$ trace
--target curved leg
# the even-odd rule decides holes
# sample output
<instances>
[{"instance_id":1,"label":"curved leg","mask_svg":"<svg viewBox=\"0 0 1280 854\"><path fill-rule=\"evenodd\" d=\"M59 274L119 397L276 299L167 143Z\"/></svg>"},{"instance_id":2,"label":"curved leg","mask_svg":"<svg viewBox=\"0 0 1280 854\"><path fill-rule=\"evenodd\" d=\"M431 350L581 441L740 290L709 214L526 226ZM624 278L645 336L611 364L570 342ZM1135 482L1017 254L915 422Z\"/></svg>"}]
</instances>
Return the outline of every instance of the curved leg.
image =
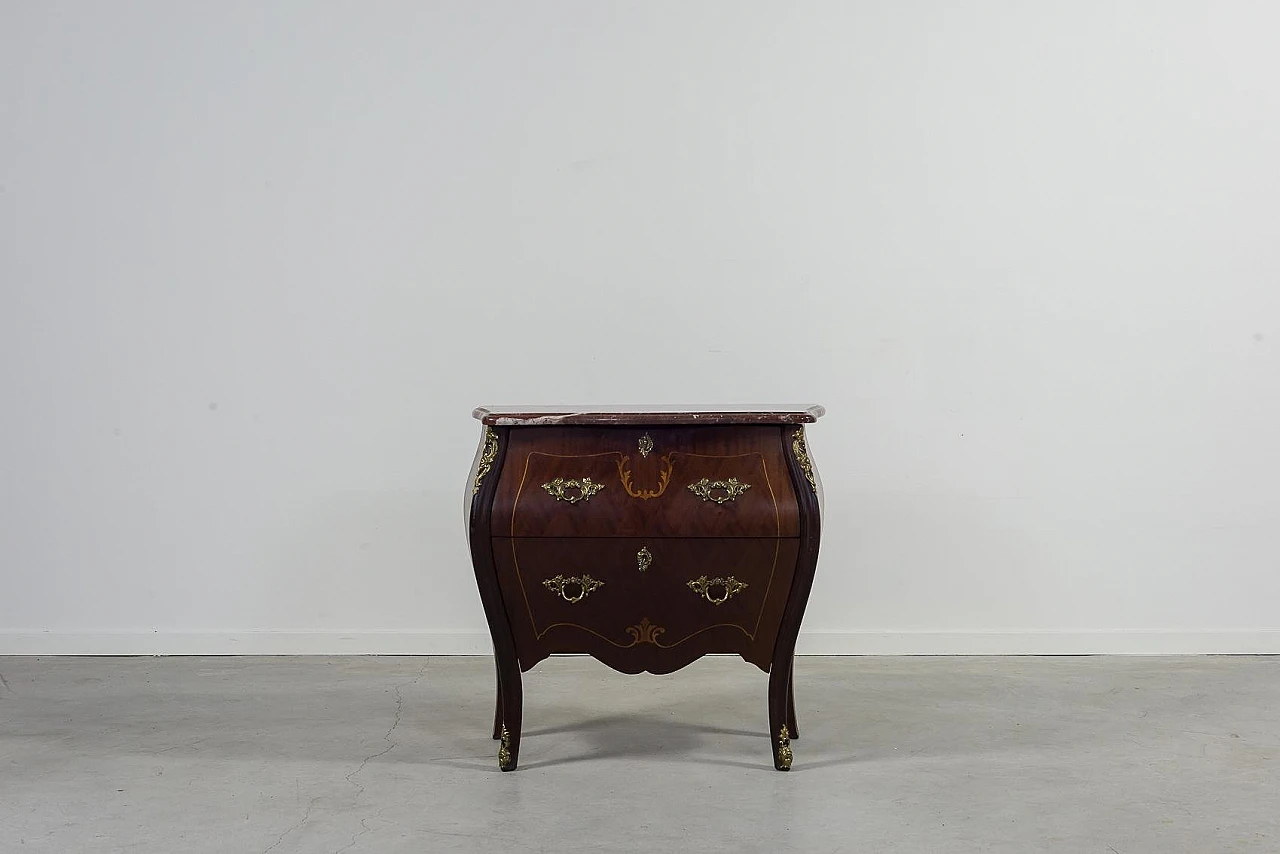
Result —
<instances>
[{"instance_id":1,"label":"curved leg","mask_svg":"<svg viewBox=\"0 0 1280 854\"><path fill-rule=\"evenodd\" d=\"M497 693L495 707L495 713L492 739L499 740L501 736L501 729L503 721L502 684L499 670L496 681L497 687Z\"/></svg>"},{"instance_id":2,"label":"curved leg","mask_svg":"<svg viewBox=\"0 0 1280 854\"><path fill-rule=\"evenodd\" d=\"M508 662L499 661L502 694L501 707L503 718L500 731L499 766L502 771L512 771L517 767L520 742L522 715L522 686L519 668L514 657Z\"/></svg>"},{"instance_id":3,"label":"curved leg","mask_svg":"<svg viewBox=\"0 0 1280 854\"><path fill-rule=\"evenodd\" d=\"M796 719L794 700L794 658L788 676L787 699L787 713L786 718L789 731L789 737L796 740L800 736Z\"/></svg>"},{"instance_id":4,"label":"curved leg","mask_svg":"<svg viewBox=\"0 0 1280 854\"><path fill-rule=\"evenodd\" d=\"M770 669L769 694L770 737L775 769L782 771L790 770L793 758L791 744L795 719L793 689L794 654L800 626L811 589L817 560L821 525L821 509L818 486L804 439L803 427L797 426L783 430L784 449L800 512L800 548L795 575L775 646Z\"/></svg>"},{"instance_id":5,"label":"curved leg","mask_svg":"<svg viewBox=\"0 0 1280 854\"><path fill-rule=\"evenodd\" d=\"M500 474L505 460L507 429L486 426L482 433L481 444L472 467L472 478L467 487L471 494L468 536L476 579L493 643L497 671L498 697L495 718L495 737L500 740L498 755L500 768L504 771L514 770L518 760L522 704L522 691L519 664L515 644L505 613L492 550L493 544L490 535L493 503Z\"/></svg>"},{"instance_id":6,"label":"curved leg","mask_svg":"<svg viewBox=\"0 0 1280 854\"><path fill-rule=\"evenodd\" d=\"M790 734L788 724L788 703L790 679L790 669L783 667L773 667L770 673L768 696L769 722L769 730L775 769L781 771L789 771L792 763L792 753L790 747Z\"/></svg>"}]
</instances>

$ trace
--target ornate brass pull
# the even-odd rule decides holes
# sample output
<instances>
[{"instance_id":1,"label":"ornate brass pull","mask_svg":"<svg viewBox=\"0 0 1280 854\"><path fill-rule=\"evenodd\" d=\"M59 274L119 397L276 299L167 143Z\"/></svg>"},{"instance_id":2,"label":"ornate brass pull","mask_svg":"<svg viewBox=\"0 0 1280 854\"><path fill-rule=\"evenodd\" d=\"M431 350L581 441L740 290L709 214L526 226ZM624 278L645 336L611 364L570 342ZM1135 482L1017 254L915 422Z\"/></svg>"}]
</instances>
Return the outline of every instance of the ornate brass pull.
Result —
<instances>
[{"instance_id":1,"label":"ornate brass pull","mask_svg":"<svg viewBox=\"0 0 1280 854\"><path fill-rule=\"evenodd\" d=\"M580 577L565 577L560 575L544 580L543 585L549 590L557 594L570 603L576 603L580 601L597 588L601 587L605 583L584 574ZM566 587L578 586L579 590L576 596L570 596L566 591Z\"/></svg>"},{"instance_id":2,"label":"ornate brass pull","mask_svg":"<svg viewBox=\"0 0 1280 854\"><path fill-rule=\"evenodd\" d=\"M641 573L645 571L652 565L653 558L652 552L645 546L643 546L636 554L638 569Z\"/></svg>"},{"instance_id":3,"label":"ornate brass pull","mask_svg":"<svg viewBox=\"0 0 1280 854\"><path fill-rule=\"evenodd\" d=\"M734 500L750 488L750 484L739 481L736 477L732 477L727 480L711 480L704 478L697 482L689 485L688 489L696 494L704 501L712 501L718 504L722 504Z\"/></svg>"},{"instance_id":4,"label":"ornate brass pull","mask_svg":"<svg viewBox=\"0 0 1280 854\"><path fill-rule=\"evenodd\" d=\"M696 593L701 595L713 604L717 605L721 604L737 593L747 588L747 584L738 580L732 576L725 578L719 577L708 579L705 575L688 582L688 586ZM724 596L717 598L712 596L710 590L716 587L724 587Z\"/></svg>"},{"instance_id":5,"label":"ornate brass pull","mask_svg":"<svg viewBox=\"0 0 1280 854\"><path fill-rule=\"evenodd\" d=\"M588 476L580 479L570 479L556 478L541 486L557 501L564 500L571 504L587 500L604 488L603 484L593 482ZM565 491L577 489L577 495Z\"/></svg>"}]
</instances>

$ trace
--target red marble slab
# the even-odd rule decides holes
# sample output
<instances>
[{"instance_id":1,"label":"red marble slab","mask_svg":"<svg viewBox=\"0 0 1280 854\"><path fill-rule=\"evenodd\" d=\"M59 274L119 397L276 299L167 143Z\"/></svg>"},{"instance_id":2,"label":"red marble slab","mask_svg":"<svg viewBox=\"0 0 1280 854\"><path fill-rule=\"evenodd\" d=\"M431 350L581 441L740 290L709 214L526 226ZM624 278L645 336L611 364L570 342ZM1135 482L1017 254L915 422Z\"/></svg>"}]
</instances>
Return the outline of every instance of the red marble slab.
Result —
<instances>
[{"instance_id":1,"label":"red marble slab","mask_svg":"<svg viewBox=\"0 0 1280 854\"><path fill-rule=\"evenodd\" d=\"M825 414L825 407L814 404L768 404L763 405L542 406L482 406L473 410L473 416L486 425L511 427L528 426L562 426L577 425L600 426L691 425L727 425L731 424L778 425L812 423Z\"/></svg>"}]
</instances>

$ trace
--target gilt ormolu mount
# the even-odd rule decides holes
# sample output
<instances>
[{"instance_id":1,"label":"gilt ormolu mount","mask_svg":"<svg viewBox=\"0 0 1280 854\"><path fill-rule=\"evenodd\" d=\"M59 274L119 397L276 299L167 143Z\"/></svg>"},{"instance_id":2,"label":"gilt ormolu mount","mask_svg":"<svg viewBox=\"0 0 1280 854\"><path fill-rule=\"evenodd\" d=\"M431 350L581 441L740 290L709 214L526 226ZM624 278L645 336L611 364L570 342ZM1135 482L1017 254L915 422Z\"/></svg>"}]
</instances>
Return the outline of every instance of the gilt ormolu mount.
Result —
<instances>
[{"instance_id":1,"label":"gilt ormolu mount","mask_svg":"<svg viewBox=\"0 0 1280 854\"><path fill-rule=\"evenodd\" d=\"M499 766L514 771L519 757L522 707L521 673L554 653L586 653L621 673L670 673L707 654L735 653L768 673L769 734L775 769L790 770L793 739L798 738L792 682L794 648L816 568L821 524L820 482L805 444L804 426L825 413L820 405L739 408L479 408L473 413L484 425L479 449L468 480L470 545L475 573L495 649L498 683L493 738L500 740Z\"/></svg>"}]
</instances>

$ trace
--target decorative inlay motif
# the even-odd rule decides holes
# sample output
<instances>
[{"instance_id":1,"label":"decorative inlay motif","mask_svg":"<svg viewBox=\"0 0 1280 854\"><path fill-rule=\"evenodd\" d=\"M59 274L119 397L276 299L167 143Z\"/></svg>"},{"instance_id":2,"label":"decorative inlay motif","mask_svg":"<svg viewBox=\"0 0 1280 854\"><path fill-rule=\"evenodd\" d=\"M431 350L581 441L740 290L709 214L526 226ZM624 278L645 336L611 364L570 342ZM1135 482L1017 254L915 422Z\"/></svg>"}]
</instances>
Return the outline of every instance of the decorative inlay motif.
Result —
<instances>
[{"instance_id":1,"label":"decorative inlay motif","mask_svg":"<svg viewBox=\"0 0 1280 854\"><path fill-rule=\"evenodd\" d=\"M668 455L659 458L662 464L659 474L659 484L657 490L649 490L633 489L629 467L630 457L623 455L618 462L618 468L620 480L625 490L630 497L647 500L661 496L665 491L670 481L672 473L672 464Z\"/></svg>"},{"instance_id":2,"label":"decorative inlay motif","mask_svg":"<svg viewBox=\"0 0 1280 854\"><path fill-rule=\"evenodd\" d=\"M777 765L779 770L789 771L792 765L793 757L792 751L790 745L790 739L788 727L784 724L779 731L778 742Z\"/></svg>"},{"instance_id":3,"label":"decorative inlay motif","mask_svg":"<svg viewBox=\"0 0 1280 854\"><path fill-rule=\"evenodd\" d=\"M647 457L654 447L654 443L652 437L646 432L641 437L638 444L638 449L642 457Z\"/></svg>"},{"instance_id":4,"label":"decorative inlay motif","mask_svg":"<svg viewBox=\"0 0 1280 854\"><path fill-rule=\"evenodd\" d=\"M718 577L709 579L704 575L687 583L690 589L699 594L715 605L721 604L734 595L749 587L746 583L739 581L731 575L725 578ZM724 595L720 597L712 597L710 590L717 587L723 587Z\"/></svg>"},{"instance_id":5,"label":"decorative inlay motif","mask_svg":"<svg viewBox=\"0 0 1280 854\"><path fill-rule=\"evenodd\" d=\"M808 481L815 492L817 491L817 486L813 471L812 463L807 451L803 428L797 428L793 435L792 449L798 463Z\"/></svg>"},{"instance_id":6,"label":"decorative inlay motif","mask_svg":"<svg viewBox=\"0 0 1280 854\"><path fill-rule=\"evenodd\" d=\"M688 489L697 495L704 501L712 501L719 505L734 500L750 488L750 484L739 481L736 477L732 477L727 480L710 480L704 477L699 481L689 485Z\"/></svg>"},{"instance_id":7,"label":"decorative inlay motif","mask_svg":"<svg viewBox=\"0 0 1280 854\"><path fill-rule=\"evenodd\" d=\"M647 546L643 546L636 554L638 569L641 572L646 571L652 563L653 559L652 553Z\"/></svg>"},{"instance_id":8,"label":"decorative inlay motif","mask_svg":"<svg viewBox=\"0 0 1280 854\"><path fill-rule=\"evenodd\" d=\"M604 485L592 481L590 477L584 477L580 479L570 479L556 478L541 486L557 501L563 500L572 505L578 502L587 500L604 488ZM573 494L565 490L578 490L577 494Z\"/></svg>"},{"instance_id":9,"label":"decorative inlay motif","mask_svg":"<svg viewBox=\"0 0 1280 854\"><path fill-rule=\"evenodd\" d=\"M515 768L510 752L510 735L504 723L501 730L501 737L498 755L498 760L499 766L502 771L509 771Z\"/></svg>"},{"instance_id":10,"label":"decorative inlay motif","mask_svg":"<svg viewBox=\"0 0 1280 854\"><path fill-rule=\"evenodd\" d=\"M664 628L651 624L649 618L644 617L639 625L626 628L627 633L631 635L633 639L633 645L646 643L658 645L657 637L665 632Z\"/></svg>"},{"instance_id":11,"label":"decorative inlay motif","mask_svg":"<svg viewBox=\"0 0 1280 854\"><path fill-rule=\"evenodd\" d=\"M496 432L490 427L486 427L483 450L480 458L474 483L473 495L480 491L483 478L491 469L498 451L498 438Z\"/></svg>"},{"instance_id":12,"label":"decorative inlay motif","mask_svg":"<svg viewBox=\"0 0 1280 854\"><path fill-rule=\"evenodd\" d=\"M560 575L544 580L543 585L549 590L557 594L570 603L577 603L590 593L603 585L605 583L585 574L580 577L567 577ZM571 596L566 592L566 588L574 586L579 588L577 596Z\"/></svg>"}]
</instances>

